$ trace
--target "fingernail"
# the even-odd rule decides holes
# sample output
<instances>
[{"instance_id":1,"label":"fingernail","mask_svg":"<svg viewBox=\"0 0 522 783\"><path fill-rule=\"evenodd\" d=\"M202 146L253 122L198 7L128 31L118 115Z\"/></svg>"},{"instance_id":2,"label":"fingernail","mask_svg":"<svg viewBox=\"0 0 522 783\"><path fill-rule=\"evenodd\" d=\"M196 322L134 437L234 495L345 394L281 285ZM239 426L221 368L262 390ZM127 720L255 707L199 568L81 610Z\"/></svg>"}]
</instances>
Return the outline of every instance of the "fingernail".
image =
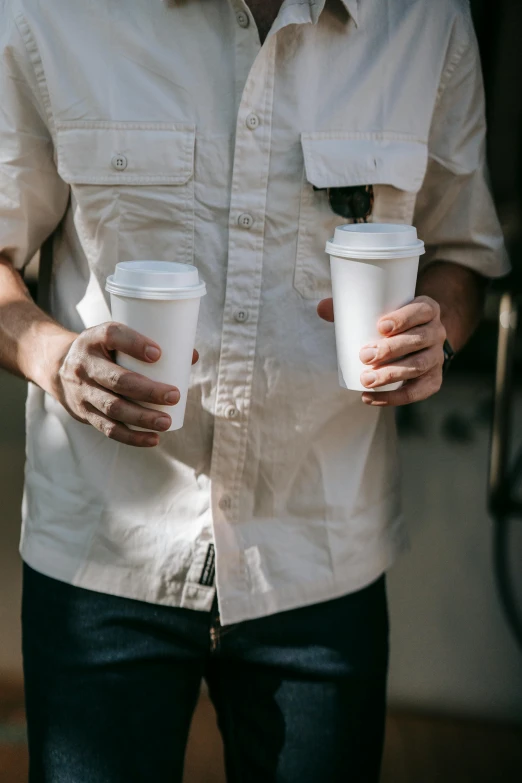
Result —
<instances>
[{"instance_id":1,"label":"fingernail","mask_svg":"<svg viewBox=\"0 0 522 783\"><path fill-rule=\"evenodd\" d=\"M372 405L374 401L373 395L371 395L366 393L362 395L362 400L365 404L370 405Z\"/></svg>"},{"instance_id":2,"label":"fingernail","mask_svg":"<svg viewBox=\"0 0 522 783\"><path fill-rule=\"evenodd\" d=\"M364 386L371 386L376 381L377 377L376 373L372 372L364 372L361 376L361 380Z\"/></svg>"},{"instance_id":3,"label":"fingernail","mask_svg":"<svg viewBox=\"0 0 522 783\"><path fill-rule=\"evenodd\" d=\"M153 435L149 435L151 436L147 436L144 440L145 445L148 446L157 446L159 441L158 436Z\"/></svg>"},{"instance_id":4,"label":"fingernail","mask_svg":"<svg viewBox=\"0 0 522 783\"><path fill-rule=\"evenodd\" d=\"M158 360L160 356L160 350L157 348L153 346L150 345L145 348L145 355L149 360L154 361Z\"/></svg>"},{"instance_id":5,"label":"fingernail","mask_svg":"<svg viewBox=\"0 0 522 783\"><path fill-rule=\"evenodd\" d=\"M379 323L379 329L381 333L385 334L389 333L393 331L394 325L392 321L386 320Z\"/></svg>"},{"instance_id":6,"label":"fingernail","mask_svg":"<svg viewBox=\"0 0 522 783\"><path fill-rule=\"evenodd\" d=\"M180 397L180 393L176 390L177 391L171 391L166 394L164 399L167 404L175 404L179 401Z\"/></svg>"},{"instance_id":7,"label":"fingernail","mask_svg":"<svg viewBox=\"0 0 522 783\"><path fill-rule=\"evenodd\" d=\"M165 430L169 427L171 423L170 418L169 418L165 416L160 416L162 417L158 417L155 421L155 427L158 429Z\"/></svg>"},{"instance_id":8,"label":"fingernail","mask_svg":"<svg viewBox=\"0 0 522 783\"><path fill-rule=\"evenodd\" d=\"M377 350L371 347L367 347L362 349L360 353L360 358L363 363L369 363L374 360L377 355Z\"/></svg>"}]
</instances>

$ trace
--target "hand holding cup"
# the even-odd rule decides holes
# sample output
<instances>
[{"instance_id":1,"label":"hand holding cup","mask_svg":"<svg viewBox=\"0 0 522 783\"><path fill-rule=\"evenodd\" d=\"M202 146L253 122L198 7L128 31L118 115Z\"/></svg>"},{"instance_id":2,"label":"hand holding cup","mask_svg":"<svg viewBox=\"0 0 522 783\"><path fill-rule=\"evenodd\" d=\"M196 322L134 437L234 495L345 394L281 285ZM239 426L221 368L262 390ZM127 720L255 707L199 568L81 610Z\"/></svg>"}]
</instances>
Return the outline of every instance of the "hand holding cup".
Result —
<instances>
[{"instance_id":1,"label":"hand holding cup","mask_svg":"<svg viewBox=\"0 0 522 783\"><path fill-rule=\"evenodd\" d=\"M419 239L415 227L404 224L363 223L338 226L333 237L326 244L326 251L330 256L333 300L323 300L318 307L319 315L328 319L328 310L336 312L335 327L339 382L342 387L352 390L375 393L396 391L409 377L406 370L401 374L383 369L365 374L365 361L372 362L371 358L362 359L361 348L366 345L369 351L376 346L380 336L377 324L381 324L381 335L385 325L385 312L398 316L391 323L390 335L400 332L400 325L404 319L402 314L397 315L394 311L403 311L414 301L419 258L424 251L424 243ZM407 328L414 328L419 322L414 318ZM418 308L414 306L413 313L418 315ZM371 402L366 394L363 401ZM382 403L384 398L374 398ZM378 350L385 351L380 344Z\"/></svg>"},{"instance_id":2,"label":"hand holding cup","mask_svg":"<svg viewBox=\"0 0 522 783\"><path fill-rule=\"evenodd\" d=\"M179 392L179 400L175 410L170 412L169 432L182 428L188 399L191 364L195 342L201 296L206 294L206 287L194 265L176 262L149 260L122 261L116 265L114 273L107 278L106 289L110 293L112 317L116 321L152 338L162 349L162 355L153 366L144 367L142 360L118 350L115 357L117 364L133 372L145 375L155 382L174 383ZM150 400L145 405L168 414L165 404Z\"/></svg>"},{"instance_id":3,"label":"hand holding cup","mask_svg":"<svg viewBox=\"0 0 522 783\"><path fill-rule=\"evenodd\" d=\"M70 414L79 421L91 425L108 437L122 443L138 447L153 447L159 444L159 433L168 430L171 425L171 418L167 413L144 407L142 403L174 406L179 402L180 394L176 386L151 380L143 375L118 366L114 360L114 353L118 352L153 366L161 356L161 349L158 344L123 324L108 322L84 331L72 341L66 354L61 358L55 377L55 395ZM154 432L133 431L128 425L145 428ZM193 363L197 361L198 353L193 351Z\"/></svg>"},{"instance_id":4,"label":"hand holding cup","mask_svg":"<svg viewBox=\"0 0 522 783\"><path fill-rule=\"evenodd\" d=\"M442 382L442 369L444 360L443 347L447 335L440 319L440 307L436 301L426 296L419 296L405 306L382 317L377 324L381 338L364 346L359 353L360 361L368 367L360 376L361 384L369 389L361 398L367 404L383 407L404 405L428 398L439 390ZM318 313L324 320L333 322L333 299L325 299L318 304ZM395 390L382 392L371 392L372 387L379 387L402 381L401 387Z\"/></svg>"},{"instance_id":5,"label":"hand holding cup","mask_svg":"<svg viewBox=\"0 0 522 783\"><path fill-rule=\"evenodd\" d=\"M368 369L361 374L361 383L369 389L400 381L404 384L397 390L385 392L364 393L362 397L364 403L379 406L398 406L423 400L436 393L441 388L444 357L443 347L446 337L446 331L440 320L440 308L437 302L428 296L419 296L409 304L385 316L379 321L378 328L384 338L363 347L360 353L360 360L368 365Z\"/></svg>"}]
</instances>

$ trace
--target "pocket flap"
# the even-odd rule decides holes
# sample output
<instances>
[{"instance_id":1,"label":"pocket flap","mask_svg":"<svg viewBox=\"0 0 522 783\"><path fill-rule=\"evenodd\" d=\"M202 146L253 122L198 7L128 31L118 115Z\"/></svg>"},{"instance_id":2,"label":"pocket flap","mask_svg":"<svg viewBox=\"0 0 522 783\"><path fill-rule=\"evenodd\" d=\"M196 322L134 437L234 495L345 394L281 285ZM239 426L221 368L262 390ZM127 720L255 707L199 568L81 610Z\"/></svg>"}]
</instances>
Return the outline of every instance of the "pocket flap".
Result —
<instances>
[{"instance_id":1,"label":"pocket flap","mask_svg":"<svg viewBox=\"0 0 522 783\"><path fill-rule=\"evenodd\" d=\"M427 144L409 139L387 137L385 134L366 135L359 137L348 137L344 134L320 133L302 133L301 138L307 179L313 185L318 188L384 184L409 192L417 192L422 184L427 164Z\"/></svg>"},{"instance_id":2,"label":"pocket flap","mask_svg":"<svg viewBox=\"0 0 522 783\"><path fill-rule=\"evenodd\" d=\"M59 174L65 182L73 184L128 185L180 185L186 183L193 174L194 158L195 126L161 123L121 122L94 122L86 121L57 124L57 165Z\"/></svg>"}]
</instances>

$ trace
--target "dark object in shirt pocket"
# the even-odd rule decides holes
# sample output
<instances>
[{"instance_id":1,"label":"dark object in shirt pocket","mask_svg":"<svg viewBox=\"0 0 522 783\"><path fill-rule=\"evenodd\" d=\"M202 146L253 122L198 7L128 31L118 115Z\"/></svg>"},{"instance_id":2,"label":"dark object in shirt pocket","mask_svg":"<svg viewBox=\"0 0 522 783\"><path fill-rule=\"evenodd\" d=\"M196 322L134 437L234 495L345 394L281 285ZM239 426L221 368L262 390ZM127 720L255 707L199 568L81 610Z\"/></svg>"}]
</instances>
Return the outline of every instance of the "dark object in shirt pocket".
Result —
<instances>
[{"instance_id":1,"label":"dark object in shirt pocket","mask_svg":"<svg viewBox=\"0 0 522 783\"><path fill-rule=\"evenodd\" d=\"M374 200L373 185L362 185L360 186L351 186L331 188L326 188L328 198L331 209L336 214L349 220L353 220L356 222L367 222L367 218L372 214ZM314 187L314 190L326 190Z\"/></svg>"}]
</instances>

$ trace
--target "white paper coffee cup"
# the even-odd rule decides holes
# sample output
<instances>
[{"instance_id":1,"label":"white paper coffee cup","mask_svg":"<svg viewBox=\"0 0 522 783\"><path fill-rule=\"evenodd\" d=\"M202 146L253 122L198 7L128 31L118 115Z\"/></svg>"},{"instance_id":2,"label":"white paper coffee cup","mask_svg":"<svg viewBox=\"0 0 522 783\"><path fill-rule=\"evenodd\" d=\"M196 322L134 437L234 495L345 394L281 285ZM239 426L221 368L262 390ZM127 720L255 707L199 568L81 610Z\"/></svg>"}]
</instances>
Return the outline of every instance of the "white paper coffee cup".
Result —
<instances>
[{"instance_id":1,"label":"white paper coffee cup","mask_svg":"<svg viewBox=\"0 0 522 783\"><path fill-rule=\"evenodd\" d=\"M401 382L370 389L363 386L360 380L361 373L370 368L360 361L359 354L363 345L383 339L376 325L382 316L403 306L414 299L418 268L419 256L424 253L424 244L417 236L416 229L411 225L395 224L363 223L343 225L336 228L334 237L326 244L326 252L330 254L335 323L335 329L340 385L345 388L360 391L387 391L400 388Z\"/></svg>"},{"instance_id":2,"label":"white paper coffee cup","mask_svg":"<svg viewBox=\"0 0 522 783\"><path fill-rule=\"evenodd\" d=\"M205 283L200 280L197 268L187 264L151 260L122 262L116 265L114 274L108 277L106 287L110 294L113 320L126 325L157 343L162 351L160 359L154 363L143 362L120 352L116 353L116 361L120 366L146 376L152 380L173 385L179 389L181 400L174 406L139 402L143 406L163 411L171 416L172 423L168 431L178 430L183 426L200 303L200 299L206 292Z\"/></svg>"}]
</instances>

